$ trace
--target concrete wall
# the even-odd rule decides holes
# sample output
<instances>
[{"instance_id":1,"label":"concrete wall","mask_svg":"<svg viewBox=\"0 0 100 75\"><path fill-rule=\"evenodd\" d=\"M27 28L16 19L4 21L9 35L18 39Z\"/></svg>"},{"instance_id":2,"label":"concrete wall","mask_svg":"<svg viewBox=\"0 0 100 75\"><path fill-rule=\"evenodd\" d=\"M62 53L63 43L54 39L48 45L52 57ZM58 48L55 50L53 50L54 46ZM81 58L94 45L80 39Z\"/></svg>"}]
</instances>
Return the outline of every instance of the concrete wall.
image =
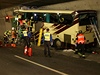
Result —
<instances>
[{"instance_id":1,"label":"concrete wall","mask_svg":"<svg viewBox=\"0 0 100 75\"><path fill-rule=\"evenodd\" d=\"M74 10L87 9L93 9L100 10L99 4L100 6L100 0L78 0L76 1L69 2L56 4L52 5L49 5L38 8L39 9L65 9Z\"/></svg>"},{"instance_id":2,"label":"concrete wall","mask_svg":"<svg viewBox=\"0 0 100 75\"><path fill-rule=\"evenodd\" d=\"M11 24L11 20L8 22L5 21L5 17L8 15L11 17L13 17L13 8L9 8L1 10L0 11L0 35L1 37L6 30L11 30L12 25Z\"/></svg>"}]
</instances>

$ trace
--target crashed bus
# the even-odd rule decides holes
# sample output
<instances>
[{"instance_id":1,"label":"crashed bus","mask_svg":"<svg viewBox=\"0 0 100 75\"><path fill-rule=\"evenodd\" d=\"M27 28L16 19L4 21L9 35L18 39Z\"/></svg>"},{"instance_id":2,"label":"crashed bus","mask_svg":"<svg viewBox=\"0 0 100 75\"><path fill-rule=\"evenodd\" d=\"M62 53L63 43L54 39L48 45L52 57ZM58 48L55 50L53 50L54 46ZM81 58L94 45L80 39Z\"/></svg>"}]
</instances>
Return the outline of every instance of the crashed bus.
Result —
<instances>
[{"instance_id":1,"label":"crashed bus","mask_svg":"<svg viewBox=\"0 0 100 75\"><path fill-rule=\"evenodd\" d=\"M94 10L77 10L73 11L67 10L33 10L35 9L28 10L24 10L20 9L18 10L14 10L14 12L18 14L22 14L24 18L26 18L30 19L32 16L34 20L34 23L32 27L34 31L35 29L35 40L39 41L38 40L39 34L39 29L42 28L43 28L43 32L45 32L45 29L48 28L50 29L50 33L52 34L53 40L53 47L57 48L55 49L69 48L74 49L75 47L75 42L77 33L78 33L81 29L84 34L86 38L87 44L91 45L92 47L95 43L94 39L95 40L96 39L94 30L93 29L93 25L97 26L97 12Z\"/></svg>"}]
</instances>

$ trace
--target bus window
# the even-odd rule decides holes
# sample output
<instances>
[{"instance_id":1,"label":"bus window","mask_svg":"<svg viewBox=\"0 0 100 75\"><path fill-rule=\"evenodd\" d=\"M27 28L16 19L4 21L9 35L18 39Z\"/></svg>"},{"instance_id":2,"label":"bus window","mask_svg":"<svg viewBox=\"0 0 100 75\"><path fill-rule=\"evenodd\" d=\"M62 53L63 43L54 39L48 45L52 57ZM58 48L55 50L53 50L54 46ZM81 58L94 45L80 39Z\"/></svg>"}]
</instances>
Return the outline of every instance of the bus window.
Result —
<instances>
[{"instance_id":1,"label":"bus window","mask_svg":"<svg viewBox=\"0 0 100 75\"><path fill-rule=\"evenodd\" d=\"M56 13L51 13L50 16L50 23L58 23L59 19L59 15Z\"/></svg>"},{"instance_id":2,"label":"bus window","mask_svg":"<svg viewBox=\"0 0 100 75\"><path fill-rule=\"evenodd\" d=\"M50 21L50 14L45 14L44 13L45 21L49 23Z\"/></svg>"},{"instance_id":3,"label":"bus window","mask_svg":"<svg viewBox=\"0 0 100 75\"><path fill-rule=\"evenodd\" d=\"M35 19L38 21L44 21L44 17L43 13L37 13L35 14L34 15Z\"/></svg>"},{"instance_id":4,"label":"bus window","mask_svg":"<svg viewBox=\"0 0 100 75\"><path fill-rule=\"evenodd\" d=\"M72 15L70 14L60 14L59 21L59 23L66 25L71 25L73 20Z\"/></svg>"},{"instance_id":5,"label":"bus window","mask_svg":"<svg viewBox=\"0 0 100 75\"><path fill-rule=\"evenodd\" d=\"M33 17L33 13L24 13L24 19L27 19L25 18L30 19L31 17L32 15Z\"/></svg>"},{"instance_id":6,"label":"bus window","mask_svg":"<svg viewBox=\"0 0 100 75\"><path fill-rule=\"evenodd\" d=\"M89 21L93 18L97 19L96 18L96 14L84 13L83 14L79 14L79 24L80 26L85 25L91 25L91 21Z\"/></svg>"}]
</instances>

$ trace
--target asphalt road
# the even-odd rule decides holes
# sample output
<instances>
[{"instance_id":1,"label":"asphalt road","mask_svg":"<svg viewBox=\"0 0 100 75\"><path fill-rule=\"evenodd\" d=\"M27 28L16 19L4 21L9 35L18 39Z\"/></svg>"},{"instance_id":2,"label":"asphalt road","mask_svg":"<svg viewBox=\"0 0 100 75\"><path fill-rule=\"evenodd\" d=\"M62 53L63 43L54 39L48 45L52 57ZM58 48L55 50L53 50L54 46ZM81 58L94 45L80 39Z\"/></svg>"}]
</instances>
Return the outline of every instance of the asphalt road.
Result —
<instances>
[{"instance_id":1,"label":"asphalt road","mask_svg":"<svg viewBox=\"0 0 100 75\"><path fill-rule=\"evenodd\" d=\"M23 51L23 49L24 51L23 46L19 46L15 48L8 47L10 48L0 48L0 75L100 75L100 63L99 63L95 61L89 61L84 59L72 57L70 56L66 56L62 54L57 52L54 50L51 51L52 55L51 59L50 57L45 57L43 54L43 49L42 47L38 47L34 46L32 47L33 49L33 55L30 57L26 55L24 55Z\"/></svg>"}]
</instances>

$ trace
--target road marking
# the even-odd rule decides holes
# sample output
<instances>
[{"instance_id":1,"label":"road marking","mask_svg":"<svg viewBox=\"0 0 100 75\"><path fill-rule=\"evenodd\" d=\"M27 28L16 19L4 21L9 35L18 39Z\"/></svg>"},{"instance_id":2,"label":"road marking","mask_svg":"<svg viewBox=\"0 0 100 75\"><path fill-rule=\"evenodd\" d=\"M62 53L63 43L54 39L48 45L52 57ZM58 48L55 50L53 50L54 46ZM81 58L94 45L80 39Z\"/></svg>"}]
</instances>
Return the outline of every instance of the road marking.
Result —
<instances>
[{"instance_id":1,"label":"road marking","mask_svg":"<svg viewBox=\"0 0 100 75\"><path fill-rule=\"evenodd\" d=\"M44 68L52 71L62 75L69 75L63 72L61 72L57 70L51 68L43 65L29 60L25 58L21 57L17 55L14 56L16 57L23 60L36 65Z\"/></svg>"}]
</instances>

